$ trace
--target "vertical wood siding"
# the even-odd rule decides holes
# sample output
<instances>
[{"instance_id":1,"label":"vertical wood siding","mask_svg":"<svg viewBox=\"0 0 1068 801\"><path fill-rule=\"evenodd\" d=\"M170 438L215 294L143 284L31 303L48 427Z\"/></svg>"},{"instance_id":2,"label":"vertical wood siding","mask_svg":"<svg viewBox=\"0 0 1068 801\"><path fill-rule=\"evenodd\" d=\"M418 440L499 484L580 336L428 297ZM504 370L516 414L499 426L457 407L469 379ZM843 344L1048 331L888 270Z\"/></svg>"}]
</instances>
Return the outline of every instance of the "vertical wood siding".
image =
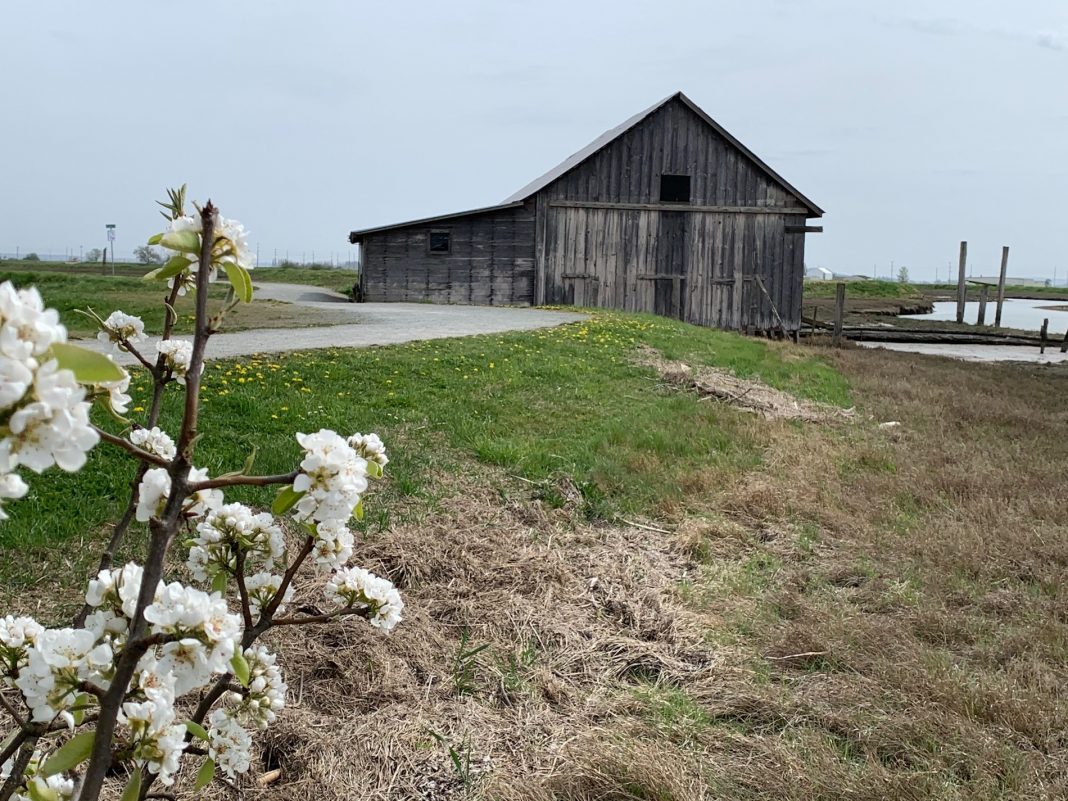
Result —
<instances>
[{"instance_id":1,"label":"vertical wood siding","mask_svg":"<svg viewBox=\"0 0 1068 801\"><path fill-rule=\"evenodd\" d=\"M523 207L446 220L436 224L398 228L367 235L361 244L364 294L368 301L405 302L429 302L490 305L530 305L534 295L534 205L532 201ZM431 230L445 230L450 232L450 252L441 254L428 252L428 238Z\"/></svg>"},{"instance_id":2,"label":"vertical wood siding","mask_svg":"<svg viewBox=\"0 0 1068 801\"><path fill-rule=\"evenodd\" d=\"M778 329L772 303L790 331L800 326L804 234L785 234L786 224L804 226L806 214L784 214L805 204L768 176L681 102L671 101L537 195L536 302L577 303L676 316L694 323L732 329ZM708 211L659 203L661 174L691 175L691 206L746 207L750 212ZM582 203L655 205L659 208L602 208ZM760 276L771 300L760 291L754 276ZM738 271L743 275L740 286L735 279Z\"/></svg>"}]
</instances>

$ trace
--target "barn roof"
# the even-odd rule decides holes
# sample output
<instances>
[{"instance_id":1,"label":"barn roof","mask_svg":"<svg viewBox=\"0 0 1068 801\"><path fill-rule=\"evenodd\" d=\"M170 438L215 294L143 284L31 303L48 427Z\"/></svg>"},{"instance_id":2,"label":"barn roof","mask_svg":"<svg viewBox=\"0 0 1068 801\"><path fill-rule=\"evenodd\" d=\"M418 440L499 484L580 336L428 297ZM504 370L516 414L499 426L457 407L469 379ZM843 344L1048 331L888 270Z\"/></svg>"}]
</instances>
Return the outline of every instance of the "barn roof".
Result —
<instances>
[{"instance_id":1,"label":"barn roof","mask_svg":"<svg viewBox=\"0 0 1068 801\"><path fill-rule=\"evenodd\" d=\"M769 177L798 198L816 216L822 216L823 210L800 192L713 119L683 93L680 91L666 97L606 132L550 170L502 201L508 203L523 200L540 191L588 159L671 101L677 99L689 108L720 135L748 157Z\"/></svg>"},{"instance_id":2,"label":"barn roof","mask_svg":"<svg viewBox=\"0 0 1068 801\"><path fill-rule=\"evenodd\" d=\"M366 235L390 230L494 212L522 205L524 201L581 164L665 105L673 100L679 100L696 114L722 137L743 153L766 175L800 200L812 213L814 217L821 217L824 211L789 183L719 124L684 94L679 90L606 132L550 170L498 204L480 208L352 231L349 237L350 242L357 243Z\"/></svg>"},{"instance_id":3,"label":"barn roof","mask_svg":"<svg viewBox=\"0 0 1068 801\"><path fill-rule=\"evenodd\" d=\"M478 215L523 206L523 200L509 201L496 205L458 212L450 213L364 229L350 232L349 243L355 243L361 240L364 236L384 231L412 226L421 225L458 218Z\"/></svg>"}]
</instances>

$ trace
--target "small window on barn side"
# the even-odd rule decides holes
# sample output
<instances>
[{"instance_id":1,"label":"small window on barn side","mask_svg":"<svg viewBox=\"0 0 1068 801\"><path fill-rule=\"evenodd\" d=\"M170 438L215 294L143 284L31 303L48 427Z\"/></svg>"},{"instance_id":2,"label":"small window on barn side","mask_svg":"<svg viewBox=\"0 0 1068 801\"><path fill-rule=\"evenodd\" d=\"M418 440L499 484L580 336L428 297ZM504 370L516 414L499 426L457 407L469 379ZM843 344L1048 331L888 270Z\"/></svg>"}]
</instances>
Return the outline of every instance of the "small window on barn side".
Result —
<instances>
[{"instance_id":1,"label":"small window on barn side","mask_svg":"<svg viewBox=\"0 0 1068 801\"><path fill-rule=\"evenodd\" d=\"M676 175L662 174L660 180L660 202L690 203L691 195L691 177L687 175Z\"/></svg>"},{"instance_id":2,"label":"small window on barn side","mask_svg":"<svg viewBox=\"0 0 1068 801\"><path fill-rule=\"evenodd\" d=\"M432 230L429 235L428 246L429 253L445 254L449 253L451 249L451 239L450 232L446 230Z\"/></svg>"}]
</instances>

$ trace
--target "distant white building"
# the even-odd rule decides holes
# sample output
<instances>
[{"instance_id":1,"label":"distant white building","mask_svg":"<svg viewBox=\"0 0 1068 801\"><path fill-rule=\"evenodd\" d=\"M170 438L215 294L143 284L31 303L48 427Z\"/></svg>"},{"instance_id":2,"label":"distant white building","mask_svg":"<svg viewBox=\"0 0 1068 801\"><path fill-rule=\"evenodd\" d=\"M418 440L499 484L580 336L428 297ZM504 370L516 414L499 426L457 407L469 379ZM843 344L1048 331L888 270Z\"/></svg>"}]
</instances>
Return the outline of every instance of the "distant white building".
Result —
<instances>
[{"instance_id":1,"label":"distant white building","mask_svg":"<svg viewBox=\"0 0 1068 801\"><path fill-rule=\"evenodd\" d=\"M834 277L832 271L823 267L814 267L806 270L805 274L805 278L811 280L830 280Z\"/></svg>"},{"instance_id":2,"label":"distant white building","mask_svg":"<svg viewBox=\"0 0 1068 801\"><path fill-rule=\"evenodd\" d=\"M1038 287L1047 287L1052 285L1051 279L1037 279L1007 276L1005 283L1009 286ZM971 283L997 285L999 281L999 276L987 277L983 276L966 279Z\"/></svg>"}]
</instances>

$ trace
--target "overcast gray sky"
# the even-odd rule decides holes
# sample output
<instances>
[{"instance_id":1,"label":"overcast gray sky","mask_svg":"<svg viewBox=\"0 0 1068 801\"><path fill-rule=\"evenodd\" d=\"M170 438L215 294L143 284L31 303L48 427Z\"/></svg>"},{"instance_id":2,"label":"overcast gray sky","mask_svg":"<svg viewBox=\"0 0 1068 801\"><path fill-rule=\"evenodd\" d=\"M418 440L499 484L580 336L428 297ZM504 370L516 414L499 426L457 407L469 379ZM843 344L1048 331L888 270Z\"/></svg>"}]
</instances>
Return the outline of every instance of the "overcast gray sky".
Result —
<instances>
[{"instance_id":1,"label":"overcast gray sky","mask_svg":"<svg viewBox=\"0 0 1068 801\"><path fill-rule=\"evenodd\" d=\"M889 272L891 259L918 277L944 276L961 239L968 239L975 275L995 271L1001 244L1012 245L1012 274L1068 277L1068 3L1063 0L898 0L894 3L847 0L693 2L454 0L450 2L150 2L45 2L8 4L0 53L0 251L62 252L102 245L105 222L118 224L118 250L128 252L161 224L153 205L165 187L188 181L192 198L215 200L225 214L244 221L267 264L275 253L319 259L348 255L348 230L495 203L623 119L679 88L825 210L825 234L809 235L807 262L843 272Z\"/></svg>"}]
</instances>

